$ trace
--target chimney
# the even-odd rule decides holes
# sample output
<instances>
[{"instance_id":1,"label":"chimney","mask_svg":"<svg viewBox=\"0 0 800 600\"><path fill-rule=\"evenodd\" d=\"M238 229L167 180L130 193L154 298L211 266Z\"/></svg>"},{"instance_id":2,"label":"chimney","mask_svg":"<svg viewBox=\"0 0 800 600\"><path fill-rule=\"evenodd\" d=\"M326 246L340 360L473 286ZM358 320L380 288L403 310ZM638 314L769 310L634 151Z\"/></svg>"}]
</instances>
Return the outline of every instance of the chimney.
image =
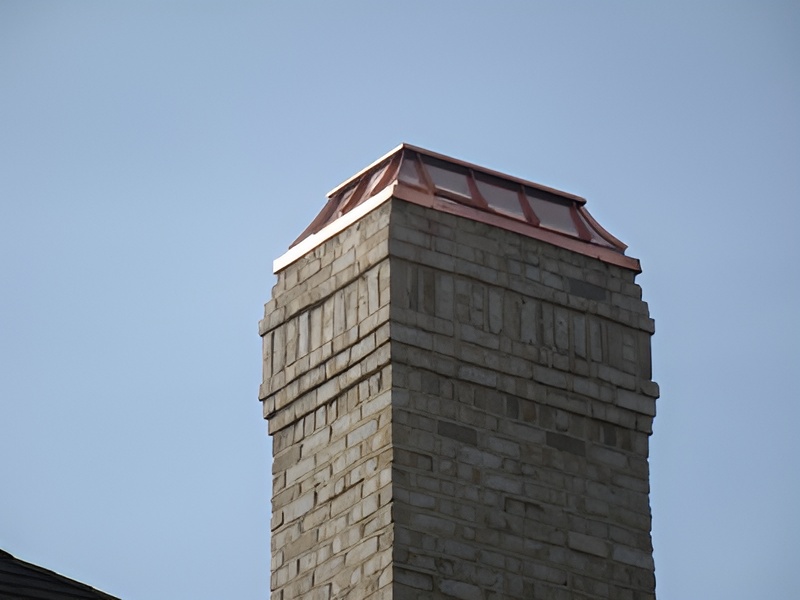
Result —
<instances>
[{"instance_id":1,"label":"chimney","mask_svg":"<svg viewBox=\"0 0 800 600\"><path fill-rule=\"evenodd\" d=\"M648 446L659 388L651 379L650 339L655 329L635 280L640 262L624 254L625 246L592 219L579 197L404 144L334 189L321 213L274 266L278 279L260 325L265 361L260 397L273 441L272 599L613 599L656 598L650 527Z\"/></svg>"}]
</instances>

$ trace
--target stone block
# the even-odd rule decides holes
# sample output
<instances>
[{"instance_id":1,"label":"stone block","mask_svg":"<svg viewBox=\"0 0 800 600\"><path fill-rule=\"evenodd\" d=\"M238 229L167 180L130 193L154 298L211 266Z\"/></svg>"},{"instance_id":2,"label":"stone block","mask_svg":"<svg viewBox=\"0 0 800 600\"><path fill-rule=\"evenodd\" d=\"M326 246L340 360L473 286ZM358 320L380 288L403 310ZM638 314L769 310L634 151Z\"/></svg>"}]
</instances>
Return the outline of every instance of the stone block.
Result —
<instances>
[{"instance_id":1,"label":"stone block","mask_svg":"<svg viewBox=\"0 0 800 600\"><path fill-rule=\"evenodd\" d=\"M402 586L407 586L416 590L431 591L433 588L433 578L429 574L396 567L394 570L394 580ZM400 596L403 597L415 598L419 596Z\"/></svg>"},{"instance_id":2,"label":"stone block","mask_svg":"<svg viewBox=\"0 0 800 600\"><path fill-rule=\"evenodd\" d=\"M581 457L586 456L586 441L553 432L547 432L546 437L546 441L547 445L553 448L573 454Z\"/></svg>"},{"instance_id":3,"label":"stone block","mask_svg":"<svg viewBox=\"0 0 800 600\"><path fill-rule=\"evenodd\" d=\"M375 555L378 549L378 540L377 536L374 536L361 541L348 550L345 556L345 566L354 566L359 565L364 562L369 558Z\"/></svg>"},{"instance_id":4,"label":"stone block","mask_svg":"<svg viewBox=\"0 0 800 600\"><path fill-rule=\"evenodd\" d=\"M376 419L372 419L356 427L346 435L346 443L349 448L358 444L359 444L377 431L378 426L378 422Z\"/></svg>"},{"instance_id":5,"label":"stone block","mask_svg":"<svg viewBox=\"0 0 800 600\"><path fill-rule=\"evenodd\" d=\"M609 293L607 289L601 285L596 284L570 277L567 277L566 280L569 293L591 300L599 302L607 302Z\"/></svg>"},{"instance_id":6,"label":"stone block","mask_svg":"<svg viewBox=\"0 0 800 600\"><path fill-rule=\"evenodd\" d=\"M603 558L607 557L609 553L609 544L606 540L576 532L569 532L567 538L567 543L570 548L589 554Z\"/></svg>"},{"instance_id":7,"label":"stone block","mask_svg":"<svg viewBox=\"0 0 800 600\"><path fill-rule=\"evenodd\" d=\"M283 517L285 522L290 522L300 518L310 511L314 504L314 493L307 493L282 507Z\"/></svg>"},{"instance_id":8,"label":"stone block","mask_svg":"<svg viewBox=\"0 0 800 600\"><path fill-rule=\"evenodd\" d=\"M440 583L439 589L445 594L453 598L457 598L460 600L483 600L484 594L480 587L462 581L443 579Z\"/></svg>"},{"instance_id":9,"label":"stone block","mask_svg":"<svg viewBox=\"0 0 800 600\"><path fill-rule=\"evenodd\" d=\"M653 329L638 287L628 272L543 242L403 202L391 201L282 271L258 328L263 337L264 382L259 391L274 439L272 600L288 598L481 598L561 597L623 599L629 591L648 598L653 588L649 527L647 451L658 387L650 381L649 337Z\"/></svg>"},{"instance_id":10,"label":"stone block","mask_svg":"<svg viewBox=\"0 0 800 600\"><path fill-rule=\"evenodd\" d=\"M477 445L477 433L475 429L441 420L437 424L437 431L440 435L454 439L466 444Z\"/></svg>"},{"instance_id":11,"label":"stone block","mask_svg":"<svg viewBox=\"0 0 800 600\"><path fill-rule=\"evenodd\" d=\"M627 409L650 416L655 416L655 399L649 396L638 394L632 391L625 389L617 389L616 396L616 404Z\"/></svg>"},{"instance_id":12,"label":"stone block","mask_svg":"<svg viewBox=\"0 0 800 600\"><path fill-rule=\"evenodd\" d=\"M613 551L613 559L620 562L645 569L652 570L654 566L651 552L619 545L615 545Z\"/></svg>"}]
</instances>

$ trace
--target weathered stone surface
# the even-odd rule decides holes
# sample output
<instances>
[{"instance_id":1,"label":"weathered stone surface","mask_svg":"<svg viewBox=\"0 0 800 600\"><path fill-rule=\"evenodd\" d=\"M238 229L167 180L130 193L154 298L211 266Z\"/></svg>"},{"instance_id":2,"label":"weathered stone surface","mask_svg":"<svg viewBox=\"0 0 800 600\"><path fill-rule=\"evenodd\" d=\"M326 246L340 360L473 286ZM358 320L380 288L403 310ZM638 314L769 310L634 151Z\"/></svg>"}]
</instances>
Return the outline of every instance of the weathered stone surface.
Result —
<instances>
[{"instance_id":1,"label":"weathered stone surface","mask_svg":"<svg viewBox=\"0 0 800 600\"><path fill-rule=\"evenodd\" d=\"M654 598L647 455L659 386L651 381L650 337L655 329L630 271L514 233L396 200L386 203L282 271L258 328L263 337L264 381L259 391L273 440L272 599L309 598L399 599Z\"/></svg>"}]
</instances>

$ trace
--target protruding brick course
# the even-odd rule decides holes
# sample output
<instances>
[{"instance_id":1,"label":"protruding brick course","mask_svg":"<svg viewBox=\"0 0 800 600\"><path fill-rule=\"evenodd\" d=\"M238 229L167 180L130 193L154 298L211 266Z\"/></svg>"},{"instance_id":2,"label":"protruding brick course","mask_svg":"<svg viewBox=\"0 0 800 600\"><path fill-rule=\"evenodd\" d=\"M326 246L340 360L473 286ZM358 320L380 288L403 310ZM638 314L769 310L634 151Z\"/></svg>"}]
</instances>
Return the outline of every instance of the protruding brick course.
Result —
<instances>
[{"instance_id":1,"label":"protruding brick course","mask_svg":"<svg viewBox=\"0 0 800 600\"><path fill-rule=\"evenodd\" d=\"M264 381L260 392L273 441L272 599L302 598L472 599L529 598L654 598L647 456L658 388L651 380L650 345L653 323L630 270L480 222L392 199L281 271L259 331L264 339Z\"/></svg>"}]
</instances>

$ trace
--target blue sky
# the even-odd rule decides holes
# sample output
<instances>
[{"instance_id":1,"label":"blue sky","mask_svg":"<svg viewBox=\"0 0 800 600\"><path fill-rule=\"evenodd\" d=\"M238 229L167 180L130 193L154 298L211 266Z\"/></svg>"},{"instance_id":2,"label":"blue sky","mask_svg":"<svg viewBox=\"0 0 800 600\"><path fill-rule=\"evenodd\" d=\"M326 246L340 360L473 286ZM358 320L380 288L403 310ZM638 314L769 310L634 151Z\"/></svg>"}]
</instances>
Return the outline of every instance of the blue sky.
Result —
<instances>
[{"instance_id":1,"label":"blue sky","mask_svg":"<svg viewBox=\"0 0 800 600\"><path fill-rule=\"evenodd\" d=\"M653 531L660 600L784 598L799 597L800 521L798 340L800 179L800 4L774 1L632 2L415 2L74 1L4 0L0 3L0 461L0 548L130 600L169 598L264 598L268 595L270 447L256 394L261 373L257 323L273 284L272 263L320 210L328 190L403 141L582 195L593 215L643 262L640 282L656 323L653 372L662 389L651 447Z\"/></svg>"}]
</instances>

